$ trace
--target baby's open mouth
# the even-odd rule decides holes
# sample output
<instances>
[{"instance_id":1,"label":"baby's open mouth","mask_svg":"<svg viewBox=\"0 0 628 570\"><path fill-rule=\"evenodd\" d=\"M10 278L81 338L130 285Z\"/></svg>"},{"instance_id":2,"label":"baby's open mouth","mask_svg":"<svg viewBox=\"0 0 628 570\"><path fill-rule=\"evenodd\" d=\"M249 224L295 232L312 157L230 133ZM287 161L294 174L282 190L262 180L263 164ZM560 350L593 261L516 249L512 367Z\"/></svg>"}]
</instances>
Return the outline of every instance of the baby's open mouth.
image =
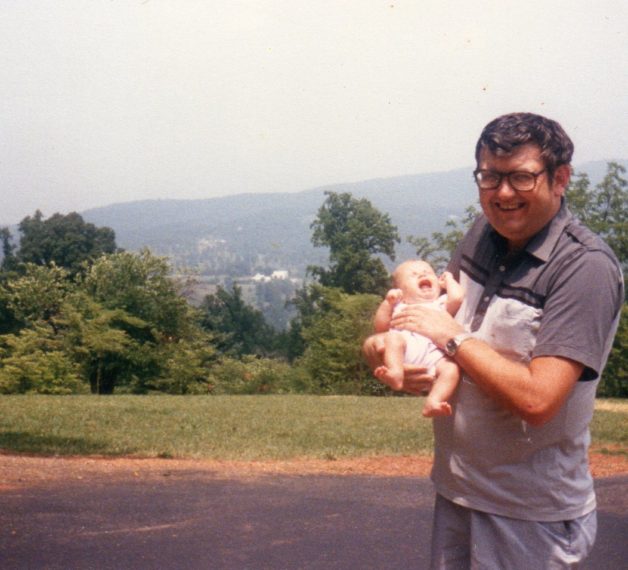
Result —
<instances>
[{"instance_id":1,"label":"baby's open mouth","mask_svg":"<svg viewBox=\"0 0 628 570\"><path fill-rule=\"evenodd\" d=\"M422 290L426 289L430 289L432 288L432 284L430 280L426 279L421 279L419 282L419 288Z\"/></svg>"}]
</instances>

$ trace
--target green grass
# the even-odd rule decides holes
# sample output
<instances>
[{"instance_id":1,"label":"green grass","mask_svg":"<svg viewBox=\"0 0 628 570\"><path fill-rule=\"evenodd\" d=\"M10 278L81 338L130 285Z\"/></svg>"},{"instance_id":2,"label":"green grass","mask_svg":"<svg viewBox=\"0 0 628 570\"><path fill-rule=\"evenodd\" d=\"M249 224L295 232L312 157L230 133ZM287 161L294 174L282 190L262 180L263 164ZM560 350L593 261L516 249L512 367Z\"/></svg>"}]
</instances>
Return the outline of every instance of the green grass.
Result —
<instances>
[{"instance_id":1,"label":"green grass","mask_svg":"<svg viewBox=\"0 0 628 570\"><path fill-rule=\"evenodd\" d=\"M293 396L0 396L0 448L7 452L46 454L77 454L132 455L148 457L189 457L223 459L280 459L298 457L333 458L381 455L430 454L433 442L431 422L421 417L422 399L395 398ZM627 434L628 402L608 401L596 412L592 428L594 444L619 452L626 447Z\"/></svg>"},{"instance_id":2,"label":"green grass","mask_svg":"<svg viewBox=\"0 0 628 570\"><path fill-rule=\"evenodd\" d=\"M110 397L78 396L1 396L0 401L0 448L12 451L51 454L129 454L145 456L247 459L306 457L329 458L386 454L430 453L432 447L431 423L420 416L422 401L408 398L321 397L311 396L114 396Z\"/></svg>"}]
</instances>

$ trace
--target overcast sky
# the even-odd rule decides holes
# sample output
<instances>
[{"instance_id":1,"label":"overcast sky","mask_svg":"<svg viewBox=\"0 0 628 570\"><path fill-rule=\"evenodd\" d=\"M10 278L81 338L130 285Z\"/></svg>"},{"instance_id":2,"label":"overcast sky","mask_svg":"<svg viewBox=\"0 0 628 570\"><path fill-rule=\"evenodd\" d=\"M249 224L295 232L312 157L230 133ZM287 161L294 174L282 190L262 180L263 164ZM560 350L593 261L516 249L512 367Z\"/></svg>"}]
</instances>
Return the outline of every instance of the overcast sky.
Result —
<instances>
[{"instance_id":1,"label":"overcast sky","mask_svg":"<svg viewBox=\"0 0 628 570\"><path fill-rule=\"evenodd\" d=\"M561 122L576 144L575 162L628 158L628 2L624 0L335 0L205 0L84 0L70 1L0 0L0 223L14 223L39 208L46 216L123 201L151 198L203 198L243 192L297 191L321 185L473 166L473 147L483 125L501 113L525 110L544 114Z\"/></svg>"}]
</instances>

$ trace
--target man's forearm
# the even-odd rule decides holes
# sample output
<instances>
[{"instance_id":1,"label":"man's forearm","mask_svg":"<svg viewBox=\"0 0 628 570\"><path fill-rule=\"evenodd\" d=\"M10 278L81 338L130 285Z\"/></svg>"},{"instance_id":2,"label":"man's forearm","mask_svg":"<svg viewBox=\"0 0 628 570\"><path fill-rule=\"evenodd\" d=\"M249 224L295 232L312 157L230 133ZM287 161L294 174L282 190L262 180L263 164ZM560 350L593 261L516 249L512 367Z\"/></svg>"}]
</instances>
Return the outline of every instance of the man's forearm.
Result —
<instances>
[{"instance_id":1,"label":"man's forearm","mask_svg":"<svg viewBox=\"0 0 628 570\"><path fill-rule=\"evenodd\" d=\"M455 356L455 360L483 391L498 403L533 425L541 425L553 417L560 408L582 371L582 365L567 359L555 357L545 357L533 359L528 365L512 361L500 355L485 342L473 338L464 342L459 348Z\"/></svg>"}]
</instances>

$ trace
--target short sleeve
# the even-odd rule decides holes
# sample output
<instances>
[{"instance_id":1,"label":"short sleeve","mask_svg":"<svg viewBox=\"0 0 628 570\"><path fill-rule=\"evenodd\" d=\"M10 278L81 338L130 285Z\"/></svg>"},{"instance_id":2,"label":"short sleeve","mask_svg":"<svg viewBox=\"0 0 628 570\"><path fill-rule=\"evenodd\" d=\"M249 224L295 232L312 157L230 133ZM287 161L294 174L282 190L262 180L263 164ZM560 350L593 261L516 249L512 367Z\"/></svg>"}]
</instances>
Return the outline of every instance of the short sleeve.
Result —
<instances>
[{"instance_id":1,"label":"short sleeve","mask_svg":"<svg viewBox=\"0 0 628 570\"><path fill-rule=\"evenodd\" d=\"M613 341L623 300L623 280L619 266L602 250L584 250L578 257L566 260L561 269L554 277L545 300L542 317L533 356L561 356L578 362L586 366L582 380L592 380L601 374Z\"/></svg>"}]
</instances>

